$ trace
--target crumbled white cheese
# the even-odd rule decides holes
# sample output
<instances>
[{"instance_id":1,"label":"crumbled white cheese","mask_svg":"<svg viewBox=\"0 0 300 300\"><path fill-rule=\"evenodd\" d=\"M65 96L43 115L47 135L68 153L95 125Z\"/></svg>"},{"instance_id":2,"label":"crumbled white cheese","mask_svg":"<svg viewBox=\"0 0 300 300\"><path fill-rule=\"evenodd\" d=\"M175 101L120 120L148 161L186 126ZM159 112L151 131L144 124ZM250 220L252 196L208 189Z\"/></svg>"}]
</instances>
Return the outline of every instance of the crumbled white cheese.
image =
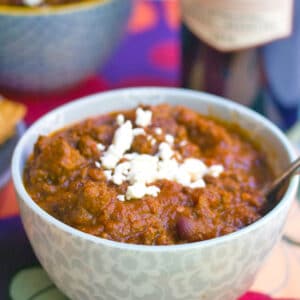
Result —
<instances>
[{"instance_id":1,"label":"crumbled white cheese","mask_svg":"<svg viewBox=\"0 0 300 300\"><path fill-rule=\"evenodd\" d=\"M147 188L145 184L143 183L135 183L135 184L128 186L126 193L126 199L130 200L131 199L138 199L144 197L146 194L146 190Z\"/></svg>"},{"instance_id":2,"label":"crumbled white cheese","mask_svg":"<svg viewBox=\"0 0 300 300\"><path fill-rule=\"evenodd\" d=\"M29 6L38 6L42 4L43 2L43 0L23 0L23 4Z\"/></svg>"},{"instance_id":3,"label":"crumbled white cheese","mask_svg":"<svg viewBox=\"0 0 300 300\"><path fill-rule=\"evenodd\" d=\"M114 173L119 173L127 175L129 171L130 167L130 163L128 161L124 161L126 162L123 162L117 165L114 171Z\"/></svg>"},{"instance_id":4,"label":"crumbled white cheese","mask_svg":"<svg viewBox=\"0 0 300 300\"><path fill-rule=\"evenodd\" d=\"M123 154L128 150L130 149L133 139L133 134L132 125L131 121L127 121L119 127L114 134L113 143L119 151Z\"/></svg>"},{"instance_id":5,"label":"crumbled white cheese","mask_svg":"<svg viewBox=\"0 0 300 300\"><path fill-rule=\"evenodd\" d=\"M130 163L128 162L124 162L118 165L117 165L114 171L114 173L112 177L112 180L115 184L120 185L125 181L126 181L126 177L128 174L130 167Z\"/></svg>"},{"instance_id":6,"label":"crumbled white cheese","mask_svg":"<svg viewBox=\"0 0 300 300\"><path fill-rule=\"evenodd\" d=\"M193 158L186 158L183 163L180 167L180 171L188 173L190 176L192 181L195 181L202 178L205 174L207 170L207 167L201 160Z\"/></svg>"},{"instance_id":7,"label":"crumbled white cheese","mask_svg":"<svg viewBox=\"0 0 300 300\"><path fill-rule=\"evenodd\" d=\"M107 169L113 169L126 151L129 150L132 144L133 139L133 135L132 124L130 121L127 121L119 127L115 132L113 139L113 142L101 158L102 165Z\"/></svg>"},{"instance_id":8,"label":"crumbled white cheese","mask_svg":"<svg viewBox=\"0 0 300 300\"><path fill-rule=\"evenodd\" d=\"M202 179L198 179L198 180L193 182L188 185L190 188L204 188L206 186L204 180Z\"/></svg>"},{"instance_id":9,"label":"crumbled white cheese","mask_svg":"<svg viewBox=\"0 0 300 300\"><path fill-rule=\"evenodd\" d=\"M139 182L148 183L154 182L156 179L157 169L158 157L145 154L140 154L142 155L139 155L133 159L131 161L130 169L128 175L128 181L132 184Z\"/></svg>"},{"instance_id":10,"label":"crumbled white cheese","mask_svg":"<svg viewBox=\"0 0 300 300\"><path fill-rule=\"evenodd\" d=\"M179 146L183 147L183 146L187 145L187 141L185 140L184 140L180 142L179 145Z\"/></svg>"},{"instance_id":11,"label":"crumbled white cheese","mask_svg":"<svg viewBox=\"0 0 300 300\"><path fill-rule=\"evenodd\" d=\"M221 173L225 172L224 171L224 167L221 165L214 165L210 167L209 167L207 171L207 174L213 177L219 177Z\"/></svg>"},{"instance_id":12,"label":"crumbled white cheese","mask_svg":"<svg viewBox=\"0 0 300 300\"><path fill-rule=\"evenodd\" d=\"M126 201L125 200L125 195L121 195L121 194L117 196L117 199L122 202Z\"/></svg>"},{"instance_id":13,"label":"crumbled white cheese","mask_svg":"<svg viewBox=\"0 0 300 300\"><path fill-rule=\"evenodd\" d=\"M116 121L119 126L123 124L124 124L125 120L125 118L123 114L118 114L116 120Z\"/></svg>"},{"instance_id":14,"label":"crumbled white cheese","mask_svg":"<svg viewBox=\"0 0 300 300\"><path fill-rule=\"evenodd\" d=\"M126 194L126 199L128 200L135 199L139 199L147 195L153 196L156 197L160 191L160 190L158 187L154 186L147 186L143 183L139 183L139 182L128 187Z\"/></svg>"},{"instance_id":15,"label":"crumbled white cheese","mask_svg":"<svg viewBox=\"0 0 300 300\"><path fill-rule=\"evenodd\" d=\"M144 110L141 108L137 108L136 113L136 117L135 124L142 127L146 127L150 125L151 123L152 115L152 111L148 110Z\"/></svg>"},{"instance_id":16,"label":"crumbled white cheese","mask_svg":"<svg viewBox=\"0 0 300 300\"><path fill-rule=\"evenodd\" d=\"M104 151L105 150L105 146L103 144L99 143L96 145L96 146L99 151Z\"/></svg>"},{"instance_id":17,"label":"crumbled white cheese","mask_svg":"<svg viewBox=\"0 0 300 300\"><path fill-rule=\"evenodd\" d=\"M135 152L131 152L133 153L127 153L122 157L128 160L131 160L138 156L139 154Z\"/></svg>"},{"instance_id":18,"label":"crumbled white cheese","mask_svg":"<svg viewBox=\"0 0 300 300\"><path fill-rule=\"evenodd\" d=\"M112 178L112 171L110 170L105 170L104 173L105 176L108 181L110 181Z\"/></svg>"},{"instance_id":19,"label":"crumbled white cheese","mask_svg":"<svg viewBox=\"0 0 300 300\"><path fill-rule=\"evenodd\" d=\"M160 143L159 148L159 154L158 152L159 157L163 160L167 160L171 158L174 154L174 152L171 148L170 145L164 142L162 143Z\"/></svg>"},{"instance_id":20,"label":"crumbled white cheese","mask_svg":"<svg viewBox=\"0 0 300 300\"><path fill-rule=\"evenodd\" d=\"M191 177L188 172L184 171L179 169L179 171L176 171L175 181L179 183L184 186L189 186L191 183Z\"/></svg>"},{"instance_id":21,"label":"crumbled white cheese","mask_svg":"<svg viewBox=\"0 0 300 300\"><path fill-rule=\"evenodd\" d=\"M172 145L174 142L174 136L170 135L171 134L166 134L165 137L166 142Z\"/></svg>"},{"instance_id":22,"label":"crumbled white cheese","mask_svg":"<svg viewBox=\"0 0 300 300\"><path fill-rule=\"evenodd\" d=\"M156 144L157 141L156 140L153 136L149 135L147 135L146 139L147 137L147 141L149 141L152 146Z\"/></svg>"},{"instance_id":23,"label":"crumbled white cheese","mask_svg":"<svg viewBox=\"0 0 300 300\"><path fill-rule=\"evenodd\" d=\"M125 182L126 178L123 174L117 173L118 174L114 174L112 177L112 180L114 184L119 185L121 185L123 182L124 180Z\"/></svg>"},{"instance_id":24,"label":"crumbled white cheese","mask_svg":"<svg viewBox=\"0 0 300 300\"><path fill-rule=\"evenodd\" d=\"M158 179L162 179L175 180L177 175L179 166L178 162L174 159L169 159L167 160L159 161L158 166L158 173L157 175Z\"/></svg>"},{"instance_id":25,"label":"crumbled white cheese","mask_svg":"<svg viewBox=\"0 0 300 300\"><path fill-rule=\"evenodd\" d=\"M117 164L120 159L121 159L122 155L118 149L112 144L109 148L104 154L101 158L101 161L104 168L109 169L113 169Z\"/></svg>"},{"instance_id":26,"label":"crumbled white cheese","mask_svg":"<svg viewBox=\"0 0 300 300\"><path fill-rule=\"evenodd\" d=\"M148 186L146 191L146 195L151 195L149 196L157 197L158 193L159 195L160 189L156 186Z\"/></svg>"},{"instance_id":27,"label":"crumbled white cheese","mask_svg":"<svg viewBox=\"0 0 300 300\"><path fill-rule=\"evenodd\" d=\"M156 129L155 127L155 132L157 135L161 135L162 133L162 129L158 127Z\"/></svg>"},{"instance_id":28,"label":"crumbled white cheese","mask_svg":"<svg viewBox=\"0 0 300 300\"><path fill-rule=\"evenodd\" d=\"M141 135L145 135L146 134L144 129L142 128L134 128L133 130L133 134L134 136Z\"/></svg>"},{"instance_id":29,"label":"crumbled white cheese","mask_svg":"<svg viewBox=\"0 0 300 300\"><path fill-rule=\"evenodd\" d=\"M180 154L172 148L174 143L174 136L167 134L165 137L166 142L159 143L158 152L154 155L134 153L126 153L131 147L135 135L141 134L145 134L144 129L140 128L132 129L132 123L126 120L115 132L112 143L102 155L100 159L105 170L104 173L107 179L117 185L121 185L125 182L129 183L126 194L117 196L118 200L123 201L133 199L139 199L147 195L156 197L161 190L155 185L149 185L158 180L165 179L177 182L187 187L194 188L201 188L205 187L205 182L203 179L206 174L217 177L224 171L223 165L214 165L208 168L201 160L194 158L188 158L182 161ZM152 135L148 135L147 138L152 145L157 142ZM96 167L101 167L100 162L95 162Z\"/></svg>"},{"instance_id":30,"label":"crumbled white cheese","mask_svg":"<svg viewBox=\"0 0 300 300\"><path fill-rule=\"evenodd\" d=\"M175 157L178 161L182 161L183 158L182 157L180 153L179 152L175 152L174 158Z\"/></svg>"},{"instance_id":31,"label":"crumbled white cheese","mask_svg":"<svg viewBox=\"0 0 300 300\"><path fill-rule=\"evenodd\" d=\"M101 166L100 162L96 161L95 160L95 165L97 168L101 168Z\"/></svg>"}]
</instances>

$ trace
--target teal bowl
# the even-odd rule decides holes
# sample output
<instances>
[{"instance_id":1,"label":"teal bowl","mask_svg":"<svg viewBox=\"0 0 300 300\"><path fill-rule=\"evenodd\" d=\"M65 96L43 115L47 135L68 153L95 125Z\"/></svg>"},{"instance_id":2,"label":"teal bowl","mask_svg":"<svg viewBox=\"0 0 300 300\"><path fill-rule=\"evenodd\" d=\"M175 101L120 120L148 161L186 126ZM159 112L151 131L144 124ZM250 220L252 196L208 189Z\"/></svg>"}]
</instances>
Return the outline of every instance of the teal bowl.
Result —
<instances>
[{"instance_id":1,"label":"teal bowl","mask_svg":"<svg viewBox=\"0 0 300 300\"><path fill-rule=\"evenodd\" d=\"M131 10L132 0L93 0L89 1L65 5L32 8L9 6L0 6L0 88L17 91L40 92L49 92L69 88L79 83L97 71L105 62L116 46L123 32Z\"/></svg>"}]
</instances>

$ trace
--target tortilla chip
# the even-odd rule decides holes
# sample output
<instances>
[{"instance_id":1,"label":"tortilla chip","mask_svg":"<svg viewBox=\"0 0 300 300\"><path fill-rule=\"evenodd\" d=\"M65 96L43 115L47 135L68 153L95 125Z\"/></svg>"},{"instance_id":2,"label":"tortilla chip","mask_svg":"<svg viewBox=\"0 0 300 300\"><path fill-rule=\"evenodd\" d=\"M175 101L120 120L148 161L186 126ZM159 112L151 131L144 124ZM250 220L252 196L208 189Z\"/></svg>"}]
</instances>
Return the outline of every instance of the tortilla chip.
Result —
<instances>
[{"instance_id":1,"label":"tortilla chip","mask_svg":"<svg viewBox=\"0 0 300 300\"><path fill-rule=\"evenodd\" d=\"M15 131L16 125L22 120L26 113L26 107L22 104L2 99L0 99L0 144L4 143L7 140L14 135Z\"/></svg>"}]
</instances>

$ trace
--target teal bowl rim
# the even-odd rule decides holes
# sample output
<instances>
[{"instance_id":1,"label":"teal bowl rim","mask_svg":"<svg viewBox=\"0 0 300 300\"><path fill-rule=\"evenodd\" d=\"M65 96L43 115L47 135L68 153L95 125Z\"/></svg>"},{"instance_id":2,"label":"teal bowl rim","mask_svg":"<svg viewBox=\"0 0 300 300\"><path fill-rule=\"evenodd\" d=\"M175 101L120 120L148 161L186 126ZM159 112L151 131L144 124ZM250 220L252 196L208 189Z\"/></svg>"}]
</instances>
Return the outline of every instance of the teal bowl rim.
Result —
<instances>
[{"instance_id":1,"label":"teal bowl rim","mask_svg":"<svg viewBox=\"0 0 300 300\"><path fill-rule=\"evenodd\" d=\"M22 6L4 5L0 5L0 16L21 16L25 17L54 15L71 13L89 9L100 6L105 5L116 0L87 0L89 1L85 1L74 3L57 5L41 7L30 7ZM122 0L117 0L118 1L124 1Z\"/></svg>"},{"instance_id":2,"label":"teal bowl rim","mask_svg":"<svg viewBox=\"0 0 300 300\"><path fill-rule=\"evenodd\" d=\"M253 223L241 229L226 235L207 240L190 243L160 246L131 244L114 241L94 236L76 229L60 221L49 214L40 207L33 200L27 192L23 183L22 175L19 169L23 156L23 148L26 143L27 137L34 130L40 126L46 119L60 111L66 111L70 107L75 106L80 108L97 100L98 97L109 96L121 97L126 94L159 92L161 94L170 96L175 93L183 97L188 96L195 97L199 99L205 99L213 105L217 105L226 106L258 122L275 135L288 155L290 161L297 158L296 152L288 139L280 129L270 121L256 112L240 104L232 102L225 98L202 92L179 88L153 87L139 87L137 88L126 88L93 94L76 100L70 103L61 106L49 112L36 121L24 134L18 143L13 154L12 165L12 177L14 186L18 196L18 201L24 203L31 211L45 222L66 234L70 235L74 238L78 238L90 243L97 244L100 246L129 251L160 253L161 252L185 251L215 246L238 239L248 234L254 234L254 232L276 218L277 214L287 206L290 206L296 194L299 182L299 178L296 176L292 179L284 195L278 204L269 212L261 218Z\"/></svg>"}]
</instances>

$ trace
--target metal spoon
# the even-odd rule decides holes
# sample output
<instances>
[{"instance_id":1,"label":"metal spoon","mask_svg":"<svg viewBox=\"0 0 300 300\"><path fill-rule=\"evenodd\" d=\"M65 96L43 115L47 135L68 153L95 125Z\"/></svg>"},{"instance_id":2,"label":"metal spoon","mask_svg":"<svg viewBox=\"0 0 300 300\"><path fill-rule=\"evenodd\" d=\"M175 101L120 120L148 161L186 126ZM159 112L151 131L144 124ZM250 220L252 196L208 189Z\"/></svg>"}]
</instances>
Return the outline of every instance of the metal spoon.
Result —
<instances>
[{"instance_id":1,"label":"metal spoon","mask_svg":"<svg viewBox=\"0 0 300 300\"><path fill-rule=\"evenodd\" d=\"M264 193L265 197L269 200L278 200L281 195L281 193L283 189L291 178L292 176L296 174L300 166L300 157L290 164L288 168L283 172L269 185L265 188Z\"/></svg>"},{"instance_id":2,"label":"metal spoon","mask_svg":"<svg viewBox=\"0 0 300 300\"><path fill-rule=\"evenodd\" d=\"M300 161L300 157L299 157L281 174L268 186L264 189L264 194L268 201L278 201L281 197L287 184L294 174L298 173L299 174ZM300 247L300 241L296 240L292 237L291 238L288 234L284 234L282 238L283 240L284 241L294 246L296 246Z\"/></svg>"}]
</instances>

